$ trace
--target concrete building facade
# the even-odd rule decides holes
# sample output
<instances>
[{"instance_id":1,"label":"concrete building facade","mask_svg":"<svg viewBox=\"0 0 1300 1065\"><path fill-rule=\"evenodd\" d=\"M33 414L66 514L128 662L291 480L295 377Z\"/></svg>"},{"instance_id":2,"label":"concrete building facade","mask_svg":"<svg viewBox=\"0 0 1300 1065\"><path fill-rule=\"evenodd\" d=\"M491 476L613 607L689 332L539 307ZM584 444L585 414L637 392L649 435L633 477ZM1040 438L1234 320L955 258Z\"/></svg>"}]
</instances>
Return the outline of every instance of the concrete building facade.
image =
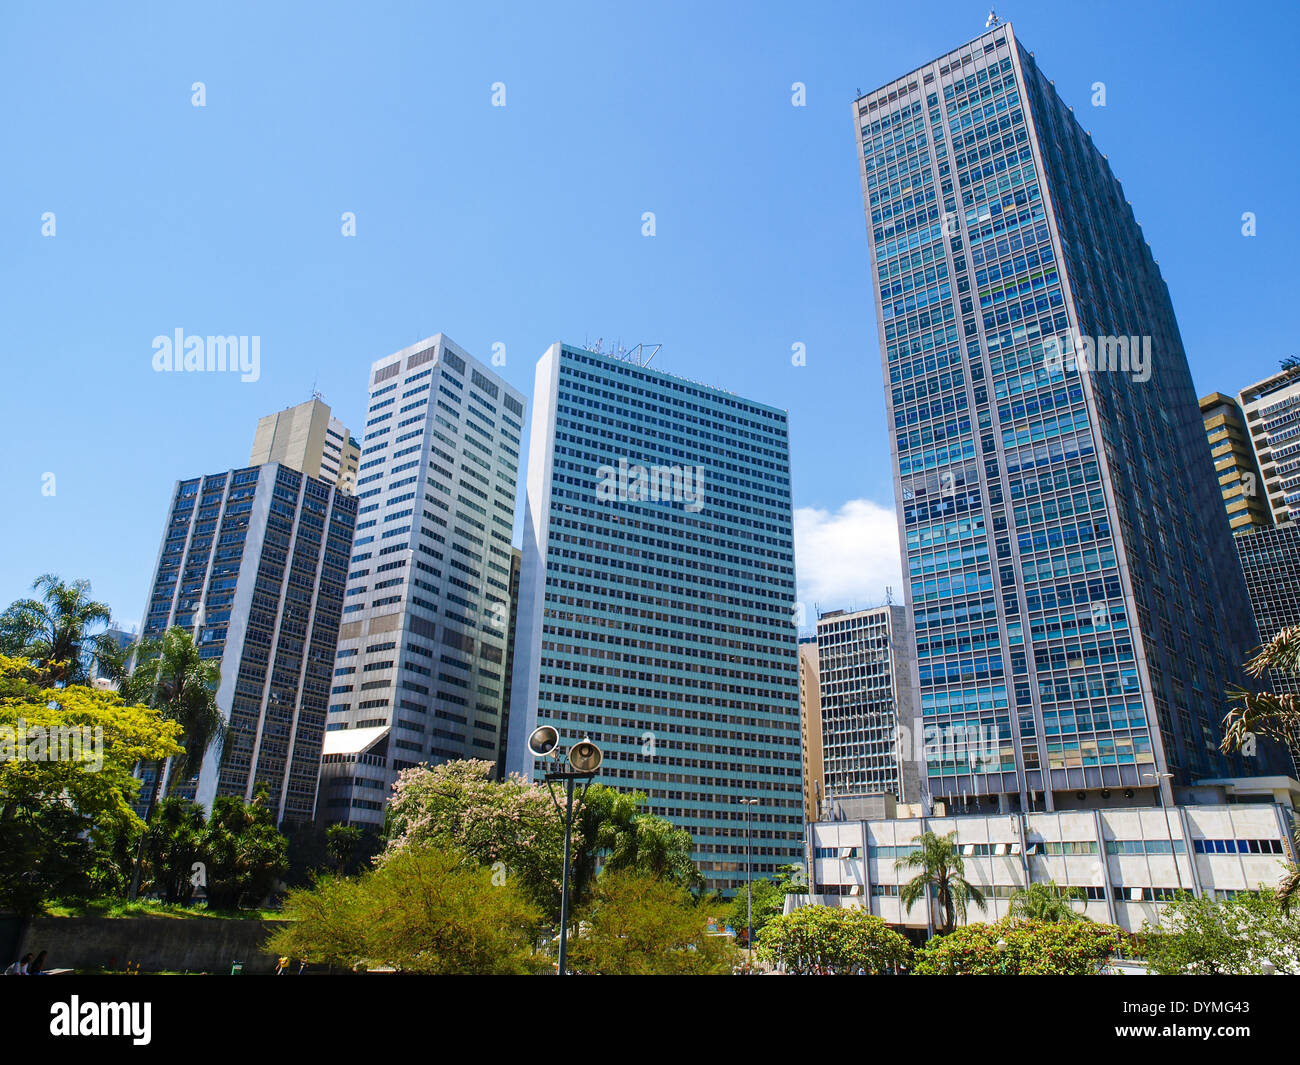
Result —
<instances>
[{"instance_id":1,"label":"concrete building facade","mask_svg":"<svg viewBox=\"0 0 1300 1065\"><path fill-rule=\"evenodd\" d=\"M818 616L817 633L821 704L821 726L824 791L826 796L889 793L900 803L918 802L925 741L923 723L917 718L912 680L917 642L908 629L906 609L901 605L886 605L866 610L829 612Z\"/></svg>"},{"instance_id":2,"label":"concrete building facade","mask_svg":"<svg viewBox=\"0 0 1300 1065\"><path fill-rule=\"evenodd\" d=\"M420 764L471 758L497 763L503 719L506 657L509 638L511 551L525 398L488 367L440 333L372 364L370 396L357 483L357 533L348 574L321 773L320 819L379 827L398 772Z\"/></svg>"},{"instance_id":3,"label":"concrete building facade","mask_svg":"<svg viewBox=\"0 0 1300 1065\"><path fill-rule=\"evenodd\" d=\"M336 484L346 492L354 492L359 460L359 445L341 421L332 416L330 407L317 395L305 402L260 419L257 426L249 465L277 462L330 484Z\"/></svg>"},{"instance_id":4,"label":"concrete building facade","mask_svg":"<svg viewBox=\"0 0 1300 1065\"><path fill-rule=\"evenodd\" d=\"M1109 806L1047 812L825 821L808 826L809 847L815 857L808 894L797 902L866 909L899 929L931 934L942 919L935 904L918 901L910 910L900 902L899 890L916 872L895 866L922 833L955 834L967 878L987 899L986 909L969 908L967 923L995 921L1006 915L1012 896L1027 884L1049 882L1078 889L1085 897L1074 905L1089 918L1138 932L1145 921L1159 923L1162 906L1180 891L1222 899L1243 891L1271 891L1295 856L1289 828L1299 785L1288 777L1208 782L1176 807L1129 806L1118 792Z\"/></svg>"},{"instance_id":5,"label":"concrete building facade","mask_svg":"<svg viewBox=\"0 0 1300 1065\"><path fill-rule=\"evenodd\" d=\"M692 833L695 861L710 888L730 893L743 885L746 873L746 813L753 812L752 874L758 878L801 858L803 840L799 692L788 424L785 411L626 360L556 343L541 358L536 374L507 768L534 777L546 768L527 751L527 738L538 724L553 725L568 745L587 735L605 751L599 782L648 795L648 809Z\"/></svg>"},{"instance_id":6,"label":"concrete building facade","mask_svg":"<svg viewBox=\"0 0 1300 1065\"><path fill-rule=\"evenodd\" d=\"M1245 415L1237 399L1217 392L1200 398L1200 406L1213 461L1230 527L1234 533L1273 526L1273 516L1263 477Z\"/></svg>"},{"instance_id":7,"label":"concrete building facade","mask_svg":"<svg viewBox=\"0 0 1300 1065\"><path fill-rule=\"evenodd\" d=\"M823 744L817 639L815 635L799 639L801 733L804 821L810 823L818 819L824 788L824 773Z\"/></svg>"},{"instance_id":8,"label":"concrete building facade","mask_svg":"<svg viewBox=\"0 0 1300 1065\"><path fill-rule=\"evenodd\" d=\"M276 821L309 822L313 817L330 685L357 508L356 500L339 488L275 462L177 482L141 627L143 637L157 637L174 625L192 631L201 657L216 661L221 671L216 703L228 727L222 748L209 750L197 780L177 782L176 793L208 805L219 795L252 798L258 785L266 785Z\"/></svg>"},{"instance_id":9,"label":"concrete building facade","mask_svg":"<svg viewBox=\"0 0 1300 1065\"><path fill-rule=\"evenodd\" d=\"M1109 163L1006 23L856 100L853 106L870 243L909 612L919 649L915 684L925 725L945 737L996 735L995 751L928 757L923 800L975 798L1011 811L1054 810L1078 790L1141 789L1153 800L1157 789L1208 777L1271 769L1219 750L1226 689L1244 678L1241 665L1257 639L1167 287Z\"/></svg>"}]
</instances>

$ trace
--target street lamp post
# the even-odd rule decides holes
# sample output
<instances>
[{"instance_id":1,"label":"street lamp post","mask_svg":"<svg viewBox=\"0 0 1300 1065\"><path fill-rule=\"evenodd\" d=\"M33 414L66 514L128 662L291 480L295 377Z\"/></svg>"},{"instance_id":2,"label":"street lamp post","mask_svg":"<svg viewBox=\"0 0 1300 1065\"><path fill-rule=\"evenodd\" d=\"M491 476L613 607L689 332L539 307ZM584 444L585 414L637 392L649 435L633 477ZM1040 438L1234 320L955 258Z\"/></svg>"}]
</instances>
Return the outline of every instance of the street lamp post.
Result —
<instances>
[{"instance_id":1,"label":"street lamp post","mask_svg":"<svg viewBox=\"0 0 1300 1065\"><path fill-rule=\"evenodd\" d=\"M579 779L585 782L577 800L580 804L604 757L599 748L586 737L568 750L567 760L572 769L568 771L556 770L546 773L544 777L554 803L563 820L565 828L563 851L562 885L557 975L565 975L567 966L567 935L569 916L570 893L571 843L574 808L575 784ZM541 726L532 733L528 742L529 749L537 757L550 757L559 765L558 745L560 735L552 726ZM562 810L552 784L564 780L566 787L566 803Z\"/></svg>"},{"instance_id":2,"label":"street lamp post","mask_svg":"<svg viewBox=\"0 0 1300 1065\"><path fill-rule=\"evenodd\" d=\"M1170 821L1168 808L1165 802L1162 781L1174 779L1174 774L1168 772L1160 773L1141 773L1142 779L1150 778L1155 781L1162 811L1166 822L1167 836L1169 840L1171 849L1171 857L1175 867L1176 881L1178 889L1182 890L1181 871L1177 852L1172 834L1172 825ZM1150 866L1148 861L1148 872Z\"/></svg>"},{"instance_id":3,"label":"street lamp post","mask_svg":"<svg viewBox=\"0 0 1300 1065\"><path fill-rule=\"evenodd\" d=\"M752 808L759 801L755 798L745 799L741 798L738 802L746 808L746 883L747 905L747 963L752 962L752 938L753 934L752 907Z\"/></svg>"}]
</instances>

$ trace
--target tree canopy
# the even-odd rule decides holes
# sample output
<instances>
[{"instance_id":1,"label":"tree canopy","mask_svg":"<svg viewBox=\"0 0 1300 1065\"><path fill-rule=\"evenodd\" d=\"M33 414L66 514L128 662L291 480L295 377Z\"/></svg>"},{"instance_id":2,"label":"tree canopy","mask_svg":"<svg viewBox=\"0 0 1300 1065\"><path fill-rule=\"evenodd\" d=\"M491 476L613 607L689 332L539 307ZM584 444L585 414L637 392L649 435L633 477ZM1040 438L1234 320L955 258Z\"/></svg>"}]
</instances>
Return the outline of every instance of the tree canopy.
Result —
<instances>
[{"instance_id":1,"label":"tree canopy","mask_svg":"<svg viewBox=\"0 0 1300 1065\"><path fill-rule=\"evenodd\" d=\"M41 687L42 670L27 660L0 655L0 904L29 911L52 894L75 890L78 880L87 876L97 848L108 847L113 837L138 831L141 822L131 808L140 787L132 772L137 763L179 754L179 725L164 720L158 711L125 702L117 693L74 684L62 687Z\"/></svg>"},{"instance_id":2,"label":"tree canopy","mask_svg":"<svg viewBox=\"0 0 1300 1065\"><path fill-rule=\"evenodd\" d=\"M311 888L290 892L283 909L290 922L268 940L269 951L309 962L351 969L389 966L403 973L484 975L537 972L549 963L532 950L541 912L514 881L497 883L492 871L460 852L412 843L387 856L383 864L356 879L324 878Z\"/></svg>"},{"instance_id":3,"label":"tree canopy","mask_svg":"<svg viewBox=\"0 0 1300 1065\"><path fill-rule=\"evenodd\" d=\"M623 975L705 975L729 973L738 955L728 936L707 934L705 912L684 886L640 869L606 869L596 880L591 901L580 913L579 934L569 940L569 963L574 970L590 974Z\"/></svg>"},{"instance_id":4,"label":"tree canopy","mask_svg":"<svg viewBox=\"0 0 1300 1065\"><path fill-rule=\"evenodd\" d=\"M801 907L788 915L771 917L756 936L758 958L780 966L792 973L846 975L887 973L909 963L912 952L906 938L889 928L883 920L862 909L810 905Z\"/></svg>"},{"instance_id":5,"label":"tree canopy","mask_svg":"<svg viewBox=\"0 0 1300 1065\"><path fill-rule=\"evenodd\" d=\"M1127 940L1126 934L1116 926L1089 921L1069 921L1005 920L995 923L980 923L960 926L950 933L932 938L917 952L914 972L920 975L1099 975L1105 965Z\"/></svg>"}]
</instances>

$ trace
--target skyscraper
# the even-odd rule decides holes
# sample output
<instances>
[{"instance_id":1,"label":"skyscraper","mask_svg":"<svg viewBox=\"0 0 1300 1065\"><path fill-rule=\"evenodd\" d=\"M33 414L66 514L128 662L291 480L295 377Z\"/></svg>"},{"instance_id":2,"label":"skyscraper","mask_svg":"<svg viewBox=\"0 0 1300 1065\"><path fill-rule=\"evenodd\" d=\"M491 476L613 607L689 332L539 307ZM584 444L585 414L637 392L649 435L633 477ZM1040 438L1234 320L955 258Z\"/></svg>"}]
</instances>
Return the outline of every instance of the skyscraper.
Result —
<instances>
[{"instance_id":1,"label":"skyscraper","mask_svg":"<svg viewBox=\"0 0 1300 1065\"><path fill-rule=\"evenodd\" d=\"M522 564L522 552L517 548L511 547L511 556L509 590L510 614L504 677L503 716L500 732L497 759L499 777L504 777L507 772L506 765L509 730L509 714L511 706L514 662L517 630L517 611L519 595L519 586Z\"/></svg>"},{"instance_id":2,"label":"skyscraper","mask_svg":"<svg viewBox=\"0 0 1300 1065\"><path fill-rule=\"evenodd\" d=\"M1243 390L1236 399L1217 393L1201 398L1201 408L1237 550L1261 643L1270 642L1281 630L1300 626L1300 527L1292 518L1292 507L1300 498L1300 377L1295 366ZM1300 682L1292 674L1270 670L1260 679L1266 691L1300 696ZM1287 746L1293 775L1300 738L1293 738Z\"/></svg>"},{"instance_id":3,"label":"skyscraper","mask_svg":"<svg viewBox=\"0 0 1300 1065\"><path fill-rule=\"evenodd\" d=\"M496 764L503 716L511 551L525 397L441 333L372 364L370 395L357 487L357 531L347 583L321 775L320 819L379 826L392 783L401 769L428 762L476 757Z\"/></svg>"},{"instance_id":4,"label":"skyscraper","mask_svg":"<svg viewBox=\"0 0 1300 1065\"><path fill-rule=\"evenodd\" d=\"M250 458L250 465L278 462L330 484L338 484L344 491L353 492L356 480L359 446L342 422L332 416L330 407L317 395L305 402L259 419Z\"/></svg>"},{"instance_id":5,"label":"skyscraper","mask_svg":"<svg viewBox=\"0 0 1300 1065\"><path fill-rule=\"evenodd\" d=\"M330 684L357 502L342 490L280 464L273 463L177 482L142 626L144 637L157 637L174 625L193 631L200 656L217 661L221 674L216 703L229 728L222 748L209 750L197 781L178 781L177 794L208 804L217 796L252 798L257 785L265 785L278 822L312 820Z\"/></svg>"},{"instance_id":6,"label":"skyscraper","mask_svg":"<svg viewBox=\"0 0 1300 1065\"><path fill-rule=\"evenodd\" d=\"M891 794L901 804L920 800L916 759L909 757L913 743L923 738L914 719L913 674L915 642L907 628L907 613L903 606L887 605L866 610L829 612L820 616L817 625L817 649L820 684L822 761L825 792L836 795Z\"/></svg>"},{"instance_id":7,"label":"skyscraper","mask_svg":"<svg viewBox=\"0 0 1300 1065\"><path fill-rule=\"evenodd\" d=\"M568 744L589 735L605 752L598 781L649 795L649 809L692 833L696 861L710 889L731 890L743 884L746 871L746 797L759 800L753 811L753 875L761 876L801 856L800 721L787 413L623 359L556 344L539 361L536 377L507 767L532 775L541 768L526 749L527 737L538 724L551 724Z\"/></svg>"},{"instance_id":8,"label":"skyscraper","mask_svg":"<svg viewBox=\"0 0 1300 1065\"><path fill-rule=\"evenodd\" d=\"M1247 428L1245 415L1236 399L1218 392L1202 397L1199 402L1224 505L1232 532L1273 526L1273 516L1251 435Z\"/></svg>"},{"instance_id":9,"label":"skyscraper","mask_svg":"<svg viewBox=\"0 0 1300 1065\"><path fill-rule=\"evenodd\" d=\"M1177 783L1236 772L1245 764L1218 751L1225 690L1256 639L1168 290L1110 165L1006 23L854 102L903 549L910 580L908 604L918 643L917 684L925 729L948 754L953 735L997 735L992 758L928 757L924 773L929 797L1041 810L1108 800L1121 788L1148 800L1167 771Z\"/></svg>"},{"instance_id":10,"label":"skyscraper","mask_svg":"<svg viewBox=\"0 0 1300 1065\"><path fill-rule=\"evenodd\" d=\"M1294 520L1293 508L1300 513L1300 366L1293 365L1243 390L1238 396L1264 480L1264 491L1275 525Z\"/></svg>"},{"instance_id":11,"label":"skyscraper","mask_svg":"<svg viewBox=\"0 0 1300 1065\"><path fill-rule=\"evenodd\" d=\"M801 740L802 764L803 814L805 822L815 822L819 817L824 784L823 771L823 748L817 638L813 636L800 637L798 646L800 674Z\"/></svg>"}]
</instances>

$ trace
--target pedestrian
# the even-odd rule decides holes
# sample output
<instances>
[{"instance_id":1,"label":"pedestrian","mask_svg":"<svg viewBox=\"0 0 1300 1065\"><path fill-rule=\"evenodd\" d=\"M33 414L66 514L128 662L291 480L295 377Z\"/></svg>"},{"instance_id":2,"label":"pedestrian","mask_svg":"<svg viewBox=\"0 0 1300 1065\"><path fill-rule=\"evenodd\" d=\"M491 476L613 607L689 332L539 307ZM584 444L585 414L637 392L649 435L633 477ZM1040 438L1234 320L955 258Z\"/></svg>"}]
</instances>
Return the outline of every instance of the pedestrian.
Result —
<instances>
[{"instance_id":1,"label":"pedestrian","mask_svg":"<svg viewBox=\"0 0 1300 1065\"><path fill-rule=\"evenodd\" d=\"M275 970L275 975L281 975L285 973L290 963L290 958L281 955L278 960Z\"/></svg>"},{"instance_id":2,"label":"pedestrian","mask_svg":"<svg viewBox=\"0 0 1300 1065\"><path fill-rule=\"evenodd\" d=\"M39 975L43 974L46 966L48 951L42 950L36 957L34 961L28 966L28 975Z\"/></svg>"},{"instance_id":3,"label":"pedestrian","mask_svg":"<svg viewBox=\"0 0 1300 1065\"><path fill-rule=\"evenodd\" d=\"M20 960L13 963L5 970L4 975L26 975L28 972L28 967L33 959L33 955L29 952L23 956Z\"/></svg>"}]
</instances>

